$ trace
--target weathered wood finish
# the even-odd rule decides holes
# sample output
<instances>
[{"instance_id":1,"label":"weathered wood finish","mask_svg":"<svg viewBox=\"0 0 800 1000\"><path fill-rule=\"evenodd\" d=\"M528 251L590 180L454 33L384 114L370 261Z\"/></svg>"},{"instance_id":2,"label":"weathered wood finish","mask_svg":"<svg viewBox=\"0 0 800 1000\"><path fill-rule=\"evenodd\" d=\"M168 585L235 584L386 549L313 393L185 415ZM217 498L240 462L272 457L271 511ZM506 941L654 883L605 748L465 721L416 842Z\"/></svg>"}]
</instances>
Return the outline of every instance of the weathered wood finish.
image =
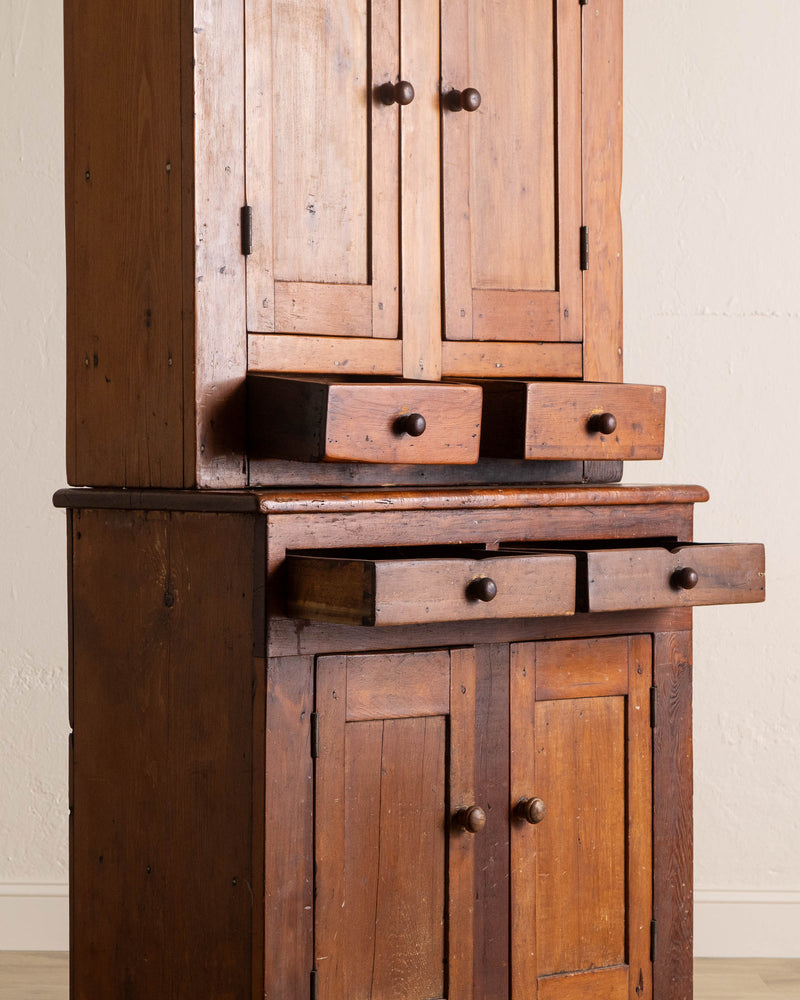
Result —
<instances>
[{"instance_id":1,"label":"weathered wood finish","mask_svg":"<svg viewBox=\"0 0 800 1000\"><path fill-rule=\"evenodd\" d=\"M575 557L549 554L530 556L490 556L484 559L464 557L393 557L388 551L383 558L360 558L289 555L286 560L287 611L291 617L353 625L386 626L443 621L572 615L575 604ZM477 580L489 578L496 584L496 596L488 601L479 600L472 592Z\"/></svg>"},{"instance_id":2,"label":"weathered wood finish","mask_svg":"<svg viewBox=\"0 0 800 1000\"><path fill-rule=\"evenodd\" d=\"M483 380L481 384L484 394L481 445L481 453L488 456L514 458L657 460L663 456L665 417L665 389L660 386L585 383L493 381ZM617 425L611 434L605 434L593 428L592 418L611 412Z\"/></svg>"},{"instance_id":3,"label":"weathered wood finish","mask_svg":"<svg viewBox=\"0 0 800 1000\"><path fill-rule=\"evenodd\" d=\"M83 511L74 515L72 538L72 668L73 708L71 854L71 942L75 998L126 995L136 1000L188 991L194 996L253 995L252 967L262 968L263 824L252 811L259 800L252 778L263 771L263 688L257 678L264 664L253 659L254 516L114 511Z\"/></svg>"},{"instance_id":4,"label":"weathered wood finish","mask_svg":"<svg viewBox=\"0 0 800 1000\"><path fill-rule=\"evenodd\" d=\"M298 379L251 375L248 381L249 450L250 455L309 461L389 462L411 464L468 464L477 462L480 430L481 392L479 386L408 383L347 382L321 378ZM406 433L402 422L412 414L421 414L425 421L421 436Z\"/></svg>"}]
</instances>

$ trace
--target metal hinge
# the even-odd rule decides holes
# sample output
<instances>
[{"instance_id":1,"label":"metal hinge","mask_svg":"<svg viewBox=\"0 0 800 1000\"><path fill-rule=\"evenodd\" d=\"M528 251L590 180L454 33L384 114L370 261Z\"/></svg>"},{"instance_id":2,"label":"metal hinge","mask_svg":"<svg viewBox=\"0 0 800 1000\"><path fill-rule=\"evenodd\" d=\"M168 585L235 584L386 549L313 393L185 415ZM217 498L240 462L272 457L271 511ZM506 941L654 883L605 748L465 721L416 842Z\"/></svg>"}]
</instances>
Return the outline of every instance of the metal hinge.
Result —
<instances>
[{"instance_id":1,"label":"metal hinge","mask_svg":"<svg viewBox=\"0 0 800 1000\"><path fill-rule=\"evenodd\" d=\"M589 269L589 233L588 226L582 226L580 229L580 268L583 272Z\"/></svg>"},{"instance_id":2,"label":"metal hinge","mask_svg":"<svg viewBox=\"0 0 800 1000\"><path fill-rule=\"evenodd\" d=\"M650 720L651 728L655 729L657 725L657 687L653 686L650 689Z\"/></svg>"},{"instance_id":3,"label":"metal hinge","mask_svg":"<svg viewBox=\"0 0 800 1000\"><path fill-rule=\"evenodd\" d=\"M656 962L657 944L657 926L655 920L651 920L650 931L650 962Z\"/></svg>"},{"instance_id":4,"label":"metal hinge","mask_svg":"<svg viewBox=\"0 0 800 1000\"><path fill-rule=\"evenodd\" d=\"M246 256L252 254L252 206L246 205L241 208L241 253Z\"/></svg>"},{"instance_id":5,"label":"metal hinge","mask_svg":"<svg viewBox=\"0 0 800 1000\"><path fill-rule=\"evenodd\" d=\"M312 970L310 974L310 994L311 1000L318 1000L318 975L317 970Z\"/></svg>"},{"instance_id":6,"label":"metal hinge","mask_svg":"<svg viewBox=\"0 0 800 1000\"><path fill-rule=\"evenodd\" d=\"M312 712L310 718L311 757L315 759L319 757L319 717L317 712Z\"/></svg>"}]
</instances>

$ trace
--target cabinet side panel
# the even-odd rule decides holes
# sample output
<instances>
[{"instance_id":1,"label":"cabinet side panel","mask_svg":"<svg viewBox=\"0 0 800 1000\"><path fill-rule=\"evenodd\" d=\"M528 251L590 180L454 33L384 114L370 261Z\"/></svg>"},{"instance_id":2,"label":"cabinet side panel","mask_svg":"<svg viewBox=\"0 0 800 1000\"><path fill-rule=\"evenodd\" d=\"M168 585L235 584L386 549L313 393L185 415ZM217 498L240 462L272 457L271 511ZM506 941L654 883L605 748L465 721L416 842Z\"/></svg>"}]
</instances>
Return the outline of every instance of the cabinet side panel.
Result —
<instances>
[{"instance_id":1,"label":"cabinet side panel","mask_svg":"<svg viewBox=\"0 0 800 1000\"><path fill-rule=\"evenodd\" d=\"M653 787L654 817L653 821L654 915L656 923L657 947L653 970L653 996L670 1000L692 1000L693 904L692 720L691 705L692 687L691 632L657 633L654 637L654 683L658 692L658 715L654 735Z\"/></svg>"},{"instance_id":2,"label":"cabinet side panel","mask_svg":"<svg viewBox=\"0 0 800 1000\"><path fill-rule=\"evenodd\" d=\"M71 484L162 487L183 486L182 284L181 280L182 168L180 81L180 8L169 0L149 3L65 0L65 96L68 323L68 469Z\"/></svg>"},{"instance_id":3,"label":"cabinet side panel","mask_svg":"<svg viewBox=\"0 0 800 1000\"><path fill-rule=\"evenodd\" d=\"M584 274L584 379L588 381L622 381L622 239L620 205L622 173L622 0L610 0L603 4L581 6L583 21L583 223L589 230L589 268Z\"/></svg>"},{"instance_id":4,"label":"cabinet side panel","mask_svg":"<svg viewBox=\"0 0 800 1000\"><path fill-rule=\"evenodd\" d=\"M71 947L75 997L126 997L137 1000L174 996L250 997L254 920L258 926L264 897L253 870L254 841L264 836L253 812L254 689L252 620L253 592L253 517L113 511L83 511L73 517L73 655L74 721Z\"/></svg>"}]
</instances>

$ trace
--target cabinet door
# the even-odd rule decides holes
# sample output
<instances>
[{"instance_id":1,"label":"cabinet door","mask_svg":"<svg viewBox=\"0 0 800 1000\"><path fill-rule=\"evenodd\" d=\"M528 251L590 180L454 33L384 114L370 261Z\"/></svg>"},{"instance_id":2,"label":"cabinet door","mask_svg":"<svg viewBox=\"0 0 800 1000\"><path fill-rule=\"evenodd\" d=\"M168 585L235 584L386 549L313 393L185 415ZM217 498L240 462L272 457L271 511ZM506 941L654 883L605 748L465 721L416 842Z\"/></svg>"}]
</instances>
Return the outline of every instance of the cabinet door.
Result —
<instances>
[{"instance_id":1,"label":"cabinet door","mask_svg":"<svg viewBox=\"0 0 800 1000\"><path fill-rule=\"evenodd\" d=\"M248 262L248 330L289 334L393 338L398 337L399 209L398 165L400 113L397 104L387 108L378 98L377 87L400 78L398 0L256 0L247 0L246 47L247 93L247 197L253 213L253 246Z\"/></svg>"},{"instance_id":2,"label":"cabinet door","mask_svg":"<svg viewBox=\"0 0 800 1000\"><path fill-rule=\"evenodd\" d=\"M315 788L315 966L320 1000L427 1000L470 996L472 976L473 834L458 826L455 815L473 805L475 700L475 661L471 649L422 653L320 657L317 663L317 703L319 738Z\"/></svg>"},{"instance_id":3,"label":"cabinet door","mask_svg":"<svg viewBox=\"0 0 800 1000\"><path fill-rule=\"evenodd\" d=\"M606 1000L645 1000L653 995L649 931L652 917L651 736L649 701L652 667L650 636L518 644L511 648L511 853L512 999L530 998L532 982L540 1000L582 1000L601 996Z\"/></svg>"},{"instance_id":4,"label":"cabinet door","mask_svg":"<svg viewBox=\"0 0 800 1000\"><path fill-rule=\"evenodd\" d=\"M449 340L514 341L580 341L582 336L582 291L580 249L581 201L581 8L575 0L527 0L521 3L488 3L484 0L442 0L442 47L445 336ZM478 110L450 110L448 95L474 87L482 97Z\"/></svg>"}]
</instances>

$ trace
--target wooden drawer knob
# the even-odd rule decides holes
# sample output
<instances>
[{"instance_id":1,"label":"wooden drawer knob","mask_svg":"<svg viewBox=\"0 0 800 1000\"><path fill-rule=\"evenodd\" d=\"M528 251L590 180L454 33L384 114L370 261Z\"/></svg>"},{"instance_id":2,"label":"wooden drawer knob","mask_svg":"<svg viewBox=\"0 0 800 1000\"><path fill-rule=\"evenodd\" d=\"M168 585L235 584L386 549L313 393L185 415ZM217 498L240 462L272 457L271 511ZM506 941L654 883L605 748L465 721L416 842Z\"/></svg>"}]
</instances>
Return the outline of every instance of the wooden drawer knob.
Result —
<instances>
[{"instance_id":1,"label":"wooden drawer knob","mask_svg":"<svg viewBox=\"0 0 800 1000\"><path fill-rule=\"evenodd\" d=\"M470 582L466 592L468 598L486 603L492 601L496 596L498 591L495 581L488 577L481 577Z\"/></svg>"},{"instance_id":2,"label":"wooden drawer knob","mask_svg":"<svg viewBox=\"0 0 800 1000\"><path fill-rule=\"evenodd\" d=\"M589 431L606 435L610 435L616 430L617 422L615 414L608 412L598 414L594 414L588 421L588 427Z\"/></svg>"},{"instance_id":3,"label":"wooden drawer knob","mask_svg":"<svg viewBox=\"0 0 800 1000\"><path fill-rule=\"evenodd\" d=\"M456 112L463 110L470 112L476 111L481 106L481 94L474 88L469 87L461 91L457 90L453 90L448 93L446 100L447 106L451 111Z\"/></svg>"},{"instance_id":4,"label":"wooden drawer knob","mask_svg":"<svg viewBox=\"0 0 800 1000\"><path fill-rule=\"evenodd\" d=\"M401 106L407 106L413 101L415 94L413 86L408 81L401 81L395 84L387 82L380 86L378 93L381 101L385 106L390 106L396 103Z\"/></svg>"},{"instance_id":5,"label":"wooden drawer knob","mask_svg":"<svg viewBox=\"0 0 800 1000\"><path fill-rule=\"evenodd\" d=\"M698 572L690 567L684 567L672 573L671 582L672 586L677 589L686 590L691 590L698 584L699 580Z\"/></svg>"},{"instance_id":6,"label":"wooden drawer knob","mask_svg":"<svg viewBox=\"0 0 800 1000\"><path fill-rule=\"evenodd\" d=\"M470 833L477 833L484 829L487 821L486 815L483 809L478 805L474 805L469 807L461 809L455 814L455 822L457 826Z\"/></svg>"},{"instance_id":7,"label":"wooden drawer knob","mask_svg":"<svg viewBox=\"0 0 800 1000\"><path fill-rule=\"evenodd\" d=\"M394 425L394 430L398 435L407 434L412 437L419 437L426 431L426 421L423 415L419 413L411 413L397 418Z\"/></svg>"},{"instance_id":8,"label":"wooden drawer knob","mask_svg":"<svg viewBox=\"0 0 800 1000\"><path fill-rule=\"evenodd\" d=\"M526 799L520 800L517 804L514 810L515 816L533 825L540 823L544 818L546 809L543 800L537 797L533 797Z\"/></svg>"}]
</instances>

